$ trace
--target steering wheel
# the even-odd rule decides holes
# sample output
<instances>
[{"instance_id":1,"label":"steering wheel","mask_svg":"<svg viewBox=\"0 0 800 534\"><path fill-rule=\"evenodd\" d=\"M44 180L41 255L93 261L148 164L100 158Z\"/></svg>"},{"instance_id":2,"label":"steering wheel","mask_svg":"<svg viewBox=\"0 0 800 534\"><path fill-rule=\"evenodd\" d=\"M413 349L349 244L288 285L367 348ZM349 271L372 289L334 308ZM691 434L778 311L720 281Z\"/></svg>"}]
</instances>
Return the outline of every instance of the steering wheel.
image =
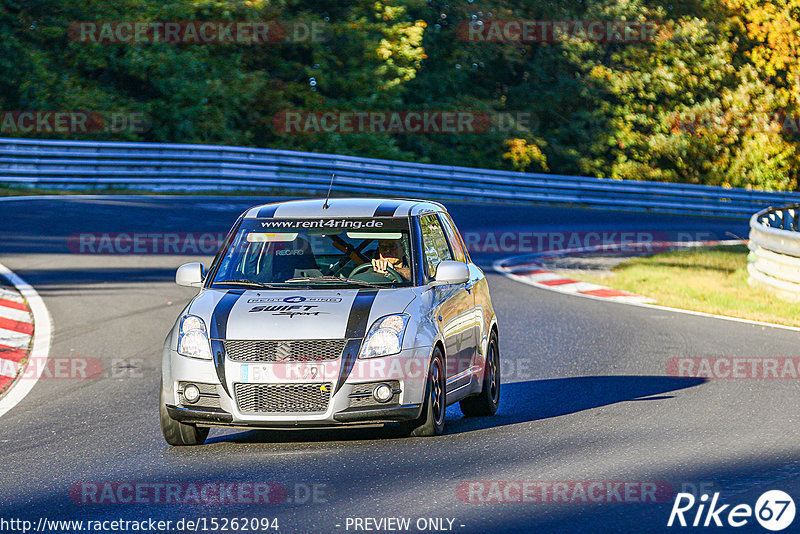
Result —
<instances>
[{"instance_id":1,"label":"steering wheel","mask_svg":"<svg viewBox=\"0 0 800 534\"><path fill-rule=\"evenodd\" d=\"M401 282L405 280L395 269L391 267L387 267L387 273L378 273L377 271L373 271L377 274L385 274L383 275L389 277L395 282ZM351 271L349 277L352 277L356 275L367 271L373 269L371 263L365 263L358 266Z\"/></svg>"}]
</instances>

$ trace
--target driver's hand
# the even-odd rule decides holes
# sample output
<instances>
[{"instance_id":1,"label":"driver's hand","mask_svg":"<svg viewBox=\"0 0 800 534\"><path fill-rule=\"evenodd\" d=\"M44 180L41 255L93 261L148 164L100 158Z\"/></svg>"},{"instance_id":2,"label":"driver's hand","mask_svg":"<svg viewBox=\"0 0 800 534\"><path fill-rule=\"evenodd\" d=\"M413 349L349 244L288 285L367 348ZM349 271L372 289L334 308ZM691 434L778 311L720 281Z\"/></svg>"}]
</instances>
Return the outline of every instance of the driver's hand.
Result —
<instances>
[{"instance_id":1,"label":"driver's hand","mask_svg":"<svg viewBox=\"0 0 800 534\"><path fill-rule=\"evenodd\" d=\"M381 274L386 274L389 267L393 267L390 261L386 259L374 259L371 261L373 269L377 272Z\"/></svg>"}]
</instances>

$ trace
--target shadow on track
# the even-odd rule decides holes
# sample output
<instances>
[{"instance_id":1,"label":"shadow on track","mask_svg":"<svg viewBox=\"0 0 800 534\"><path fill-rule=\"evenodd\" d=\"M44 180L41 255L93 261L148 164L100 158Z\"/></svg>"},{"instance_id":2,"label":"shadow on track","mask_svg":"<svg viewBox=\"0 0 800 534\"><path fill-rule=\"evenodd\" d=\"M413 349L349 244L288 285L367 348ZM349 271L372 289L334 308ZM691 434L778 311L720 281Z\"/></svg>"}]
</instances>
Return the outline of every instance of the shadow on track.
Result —
<instances>
[{"instance_id":1,"label":"shadow on track","mask_svg":"<svg viewBox=\"0 0 800 534\"><path fill-rule=\"evenodd\" d=\"M705 379L675 378L664 376L592 376L539 380L502 384L500 409L494 416L473 418L461 417L455 420L448 419L445 433L454 434L488 428L558 417L620 402L664 399L672 398L664 393L697 386L707 381Z\"/></svg>"},{"instance_id":2,"label":"shadow on track","mask_svg":"<svg viewBox=\"0 0 800 534\"><path fill-rule=\"evenodd\" d=\"M445 433L449 435L563 416L602 406L629 401L663 400L673 398L665 393L700 385L706 379L676 378L661 376L592 376L528 381L502 384L500 410L494 416L469 418L463 416L456 404L448 409ZM288 430L254 430L212 437L206 442L210 444L227 442L242 443L287 443L366 440L403 437L396 429L388 426L383 427Z\"/></svg>"}]
</instances>

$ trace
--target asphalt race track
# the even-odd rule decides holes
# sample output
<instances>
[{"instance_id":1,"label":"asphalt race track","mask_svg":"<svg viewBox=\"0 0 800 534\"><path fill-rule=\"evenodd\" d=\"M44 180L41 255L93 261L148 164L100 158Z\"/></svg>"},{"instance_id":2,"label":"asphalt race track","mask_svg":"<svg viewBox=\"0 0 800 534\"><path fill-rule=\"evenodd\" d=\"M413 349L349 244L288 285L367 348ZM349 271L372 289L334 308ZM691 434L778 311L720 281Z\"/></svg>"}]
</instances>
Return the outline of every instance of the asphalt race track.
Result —
<instances>
[{"instance_id":1,"label":"asphalt race track","mask_svg":"<svg viewBox=\"0 0 800 534\"><path fill-rule=\"evenodd\" d=\"M707 380L667 377L667 360L679 356L716 357L800 356L800 332L567 296L519 284L490 271L491 260L514 253L474 254L486 269L499 319L503 385L500 413L491 418L463 419L457 405L450 408L444 437L400 439L378 428L331 431L213 431L206 446L170 449L162 439L158 419L160 352L165 334L194 291L174 285L174 268L199 256L78 254L67 245L69 236L92 232L226 232L241 210L270 199L231 197L105 197L89 199L63 197L0 202L0 261L33 285L44 299L55 326L50 358L80 357L101 360L104 376L90 380L42 378L21 403L0 419L0 516L28 519L194 519L202 517L278 517L281 532L347 532L347 517L451 518L454 532L627 532L692 530L666 526L674 494L655 503L475 503L457 491L465 483L479 481L651 482L676 491L698 487L721 493L722 502L754 504L761 492L776 488L800 496L800 393L796 380ZM747 221L557 208L451 204L451 211L462 232L484 230L709 232L747 237ZM142 483L211 482L270 482L284 485L288 493L284 502L266 505L86 504L74 492L86 482ZM754 522L740 531L765 531Z\"/></svg>"}]
</instances>

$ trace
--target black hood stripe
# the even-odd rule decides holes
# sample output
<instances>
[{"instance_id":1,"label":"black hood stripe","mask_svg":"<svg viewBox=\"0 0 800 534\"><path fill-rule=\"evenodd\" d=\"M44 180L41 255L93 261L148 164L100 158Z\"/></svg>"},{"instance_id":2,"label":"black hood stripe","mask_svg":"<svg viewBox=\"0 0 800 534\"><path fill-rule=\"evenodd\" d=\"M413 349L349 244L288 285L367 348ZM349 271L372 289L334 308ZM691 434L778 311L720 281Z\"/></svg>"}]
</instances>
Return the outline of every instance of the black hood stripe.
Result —
<instances>
[{"instance_id":1,"label":"black hood stripe","mask_svg":"<svg viewBox=\"0 0 800 534\"><path fill-rule=\"evenodd\" d=\"M373 304L379 289L360 289L357 294L352 304L346 329L345 336L348 340L342 355L342 362L338 379L333 394L337 393L341 388L352 370L360 352L361 346L368 327L368 322Z\"/></svg>"},{"instance_id":2,"label":"black hood stripe","mask_svg":"<svg viewBox=\"0 0 800 534\"><path fill-rule=\"evenodd\" d=\"M270 218L274 217L275 213L281 204L271 204L260 208L257 214L257 218Z\"/></svg>"},{"instance_id":3,"label":"black hood stripe","mask_svg":"<svg viewBox=\"0 0 800 534\"><path fill-rule=\"evenodd\" d=\"M404 201L394 200L388 200L383 202L378 206L373 214L374 217L390 217L394 216L395 212Z\"/></svg>"},{"instance_id":4,"label":"black hood stripe","mask_svg":"<svg viewBox=\"0 0 800 534\"><path fill-rule=\"evenodd\" d=\"M233 307L240 297L245 291L237 288L237 290L230 290L218 301L212 314L212 318L210 328L210 334L212 339L226 339L227 324Z\"/></svg>"},{"instance_id":5,"label":"black hood stripe","mask_svg":"<svg viewBox=\"0 0 800 534\"><path fill-rule=\"evenodd\" d=\"M215 369L218 377L226 393L230 395L225 378L225 351L223 341L227 336L227 324L233 307L244 292L244 290L230 290L222 297L215 307L211 318L210 331L212 355Z\"/></svg>"},{"instance_id":6,"label":"black hood stripe","mask_svg":"<svg viewBox=\"0 0 800 534\"><path fill-rule=\"evenodd\" d=\"M366 333L367 325L372 306L377 295L378 289L373 289L360 289L357 294L352 304L348 320L345 334L345 338L349 339L358 338L363 338Z\"/></svg>"}]
</instances>

